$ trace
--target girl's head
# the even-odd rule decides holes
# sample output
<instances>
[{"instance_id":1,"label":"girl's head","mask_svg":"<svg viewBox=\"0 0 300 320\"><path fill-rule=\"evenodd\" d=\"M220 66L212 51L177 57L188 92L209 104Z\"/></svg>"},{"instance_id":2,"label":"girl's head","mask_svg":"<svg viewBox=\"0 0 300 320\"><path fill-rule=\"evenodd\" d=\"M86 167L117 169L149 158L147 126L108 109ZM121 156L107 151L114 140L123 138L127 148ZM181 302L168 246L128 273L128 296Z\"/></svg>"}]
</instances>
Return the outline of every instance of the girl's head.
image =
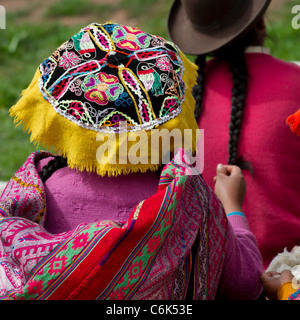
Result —
<instances>
[{"instance_id":1,"label":"girl's head","mask_svg":"<svg viewBox=\"0 0 300 320\"><path fill-rule=\"evenodd\" d=\"M271 0L232 0L228 1L218 0L175 0L169 16L169 33L173 41L186 53L197 55L196 59L196 63L198 67L198 74L197 85L193 88L193 93L196 100L195 113L195 118L199 120L202 109L202 102L203 92L205 85L205 71L207 55L213 55L227 62L231 71L233 81L231 103L231 113L229 129L228 156L228 164L234 164L244 168L252 169L249 163L245 162L238 154L238 145L243 117L243 113L247 92L247 68L244 56L245 47L251 45L263 45L265 40L266 32L263 15Z\"/></svg>"},{"instance_id":2,"label":"girl's head","mask_svg":"<svg viewBox=\"0 0 300 320\"><path fill-rule=\"evenodd\" d=\"M168 30L171 38L180 48L183 52L194 55L210 54L233 43L240 39L252 29L260 19L272 0L230 0L226 1L222 0L175 0L169 14L168 23Z\"/></svg>"},{"instance_id":3,"label":"girl's head","mask_svg":"<svg viewBox=\"0 0 300 320\"><path fill-rule=\"evenodd\" d=\"M170 147L163 148L161 144L151 145L153 135L159 136L159 132L165 131L167 136L174 129L179 130L183 141L184 129L193 130L193 137L189 146L192 153L196 148L196 135L197 124L193 117L195 103L191 90L196 81L196 66L187 60L176 46L162 38L131 27L112 23L100 24L94 23L82 29L63 44L41 63L31 83L17 104L11 108L10 112L17 122L22 122L26 130L31 131L31 140L46 147L51 148L61 155L67 158L69 166L81 170L93 171L101 175L113 175L150 170L157 170L165 155L173 151L174 143L170 140Z\"/></svg>"}]
</instances>

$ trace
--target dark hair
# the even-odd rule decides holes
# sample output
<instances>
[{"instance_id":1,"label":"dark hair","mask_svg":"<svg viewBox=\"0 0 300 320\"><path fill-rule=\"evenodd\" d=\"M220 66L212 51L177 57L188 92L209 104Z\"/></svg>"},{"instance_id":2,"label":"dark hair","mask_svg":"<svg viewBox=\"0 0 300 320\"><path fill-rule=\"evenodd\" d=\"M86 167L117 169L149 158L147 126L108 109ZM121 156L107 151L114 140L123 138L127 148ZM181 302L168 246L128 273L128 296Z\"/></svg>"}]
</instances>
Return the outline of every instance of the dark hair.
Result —
<instances>
[{"instance_id":1,"label":"dark hair","mask_svg":"<svg viewBox=\"0 0 300 320\"><path fill-rule=\"evenodd\" d=\"M204 79L204 72L206 65L206 57L205 55L201 55L196 57L195 64L198 66L197 83L193 88L192 92L195 99L196 100L195 109L194 115L197 121L200 117L202 111L203 105L202 101L203 97Z\"/></svg>"},{"instance_id":2,"label":"dark hair","mask_svg":"<svg viewBox=\"0 0 300 320\"><path fill-rule=\"evenodd\" d=\"M40 179L41 177L42 182L45 182L53 173L59 169L67 166L67 158L60 156L54 156L54 159L50 160L42 169L39 173ZM166 164L161 164L156 172L157 172L158 175L161 175L161 173L165 165ZM172 159L174 155L174 154L172 151L170 154L170 159Z\"/></svg>"},{"instance_id":3,"label":"dark hair","mask_svg":"<svg viewBox=\"0 0 300 320\"><path fill-rule=\"evenodd\" d=\"M247 87L248 75L244 52L248 40L247 36L238 43L218 52L217 56L218 58L228 62L232 75L233 87L232 85L231 107L231 111L229 128L228 159L227 163L236 165L243 169L247 169L253 174L253 169L250 163L243 160L242 157L238 157L238 143L239 141L245 103L247 92ZM202 100L203 98L205 70L207 57L203 55L197 57L195 61L198 67L198 74L197 83L193 90L193 95L196 101L195 110L195 117L197 121L199 120L203 106Z\"/></svg>"},{"instance_id":4,"label":"dark hair","mask_svg":"<svg viewBox=\"0 0 300 320\"><path fill-rule=\"evenodd\" d=\"M66 166L67 166L67 159L61 156L54 156L54 159L50 160L47 165L45 165L39 173L39 175L42 181L44 182L57 170Z\"/></svg>"}]
</instances>

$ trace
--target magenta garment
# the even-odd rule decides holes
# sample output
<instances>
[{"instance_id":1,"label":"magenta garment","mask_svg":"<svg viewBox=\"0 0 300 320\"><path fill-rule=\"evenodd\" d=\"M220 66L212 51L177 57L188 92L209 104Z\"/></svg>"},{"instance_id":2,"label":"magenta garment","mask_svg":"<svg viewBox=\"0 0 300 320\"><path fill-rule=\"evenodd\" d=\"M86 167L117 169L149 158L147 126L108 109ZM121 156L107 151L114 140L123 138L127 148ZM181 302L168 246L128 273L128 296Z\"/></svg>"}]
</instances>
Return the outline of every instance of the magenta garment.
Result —
<instances>
[{"instance_id":1,"label":"magenta garment","mask_svg":"<svg viewBox=\"0 0 300 320\"><path fill-rule=\"evenodd\" d=\"M89 223L101 220L109 219L123 221L127 220L134 207L141 201L149 197L157 192L160 175L156 173L151 172L143 174L132 174L129 176L107 177L101 177L93 173L83 172L78 171L66 167L58 170L45 182L46 200L46 205L47 211L45 223L45 229L51 233L55 234L75 229L80 223L85 222ZM38 171L41 171L42 167L49 162L52 158L45 158L37 164Z\"/></svg>"},{"instance_id":2,"label":"magenta garment","mask_svg":"<svg viewBox=\"0 0 300 320\"><path fill-rule=\"evenodd\" d=\"M85 222L93 222L106 219L127 220L129 215L136 204L156 193L159 181L159 174L153 173L132 174L127 176L111 177L102 177L84 172L80 172L67 167L58 170L45 182L46 200L46 212L45 229L54 234L75 229L78 224ZM228 237L224 264L217 296L221 299L256 299L260 293L262 288L259 277L262 272L262 260L254 236L250 231L245 216L233 215L228 218L229 222ZM41 160L37 165L38 172L52 157Z\"/></svg>"},{"instance_id":3,"label":"magenta garment","mask_svg":"<svg viewBox=\"0 0 300 320\"><path fill-rule=\"evenodd\" d=\"M219 285L217 298L224 300L254 300L258 298L262 289L262 285L260 281L260 276L263 271L262 258L257 246L257 242L253 234L250 230L246 217L241 214L237 213L228 216L229 225L227 246L225 260Z\"/></svg>"},{"instance_id":4,"label":"magenta garment","mask_svg":"<svg viewBox=\"0 0 300 320\"><path fill-rule=\"evenodd\" d=\"M239 145L239 155L243 156L245 160L251 162L254 168L254 179L247 171L243 171L247 184L247 192L243 208L249 222L250 230L254 233L266 267L274 256L283 251L284 246L290 248L299 243L300 225L299 199L300 163L300 143L299 138L291 132L285 121L289 115L299 109L300 103L300 68L294 64L281 61L267 54L261 53L246 53L246 59L248 70L248 92ZM227 163L228 155L229 125L230 120L232 79L228 66L225 62L214 59L209 63L205 79L204 108L199 124L199 128L204 129L204 144L205 148L203 177L212 188L214 184L212 179L216 174L216 167L218 163Z\"/></svg>"}]
</instances>

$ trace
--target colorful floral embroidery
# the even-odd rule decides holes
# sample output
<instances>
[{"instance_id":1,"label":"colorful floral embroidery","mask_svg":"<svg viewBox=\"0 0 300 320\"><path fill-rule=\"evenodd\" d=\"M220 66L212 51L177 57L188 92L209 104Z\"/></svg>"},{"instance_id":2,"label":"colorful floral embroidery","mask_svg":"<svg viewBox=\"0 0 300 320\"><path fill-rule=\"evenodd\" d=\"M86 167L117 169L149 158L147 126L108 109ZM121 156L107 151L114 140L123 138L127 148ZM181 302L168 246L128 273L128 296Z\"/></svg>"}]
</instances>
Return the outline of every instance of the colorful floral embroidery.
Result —
<instances>
[{"instance_id":1,"label":"colorful floral embroidery","mask_svg":"<svg viewBox=\"0 0 300 320\"><path fill-rule=\"evenodd\" d=\"M96 50L96 49L88 33L82 32L82 31L80 32L72 37L72 38L74 42L74 46L77 52L79 52L79 54L83 55L86 57L90 57L92 52L93 54Z\"/></svg>"},{"instance_id":2,"label":"colorful floral embroidery","mask_svg":"<svg viewBox=\"0 0 300 320\"><path fill-rule=\"evenodd\" d=\"M116 26L113 31L112 38L112 39L120 49L125 49L133 51L138 50L140 50L148 47L150 42L151 38L147 33L142 32L137 28L128 27L124 26L125 27L120 27Z\"/></svg>"},{"instance_id":3,"label":"colorful floral embroidery","mask_svg":"<svg viewBox=\"0 0 300 320\"><path fill-rule=\"evenodd\" d=\"M65 52L60 58L59 62L59 66L66 70L71 67L77 65L80 61L80 59L75 53L71 52Z\"/></svg>"},{"instance_id":4,"label":"colorful floral embroidery","mask_svg":"<svg viewBox=\"0 0 300 320\"><path fill-rule=\"evenodd\" d=\"M158 58L156 62L156 65L160 70L165 71L172 71L173 69L172 65L169 59L170 58L164 57L160 57L162 58Z\"/></svg>"},{"instance_id":5,"label":"colorful floral embroidery","mask_svg":"<svg viewBox=\"0 0 300 320\"><path fill-rule=\"evenodd\" d=\"M90 75L86 76L81 86L83 91L85 92L85 96L88 101L94 102L100 105L106 105L110 101L115 101L123 91L123 86L119 82L118 78L115 76L106 74L103 72L101 72L96 75Z\"/></svg>"},{"instance_id":6,"label":"colorful floral embroidery","mask_svg":"<svg viewBox=\"0 0 300 320\"><path fill-rule=\"evenodd\" d=\"M183 71L182 64L178 48L173 44L159 37L150 35L136 28L107 23L109 24L91 24L83 29L62 45L48 58L40 66L41 77L39 81L40 89L44 97L53 106L54 110L80 126L97 131L112 132L119 132L122 128L119 122L125 120L128 124L126 131L148 130L173 118L181 112L181 105L184 99L185 86L182 80ZM166 104L165 95L176 100L176 104L172 103L172 109Z\"/></svg>"}]
</instances>

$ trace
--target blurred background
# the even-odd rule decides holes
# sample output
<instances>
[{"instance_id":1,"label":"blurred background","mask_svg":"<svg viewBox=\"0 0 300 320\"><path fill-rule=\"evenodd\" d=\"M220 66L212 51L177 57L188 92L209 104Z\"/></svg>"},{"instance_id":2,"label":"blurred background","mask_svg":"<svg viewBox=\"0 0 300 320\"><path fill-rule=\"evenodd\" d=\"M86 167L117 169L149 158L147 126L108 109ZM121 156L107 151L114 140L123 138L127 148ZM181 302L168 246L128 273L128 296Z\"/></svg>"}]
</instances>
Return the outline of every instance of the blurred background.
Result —
<instances>
[{"instance_id":1,"label":"blurred background","mask_svg":"<svg viewBox=\"0 0 300 320\"><path fill-rule=\"evenodd\" d=\"M29 136L23 130L21 126L16 128L8 113L9 108L19 99L21 91L27 87L31 80L38 65L60 45L83 27L93 22L103 23L111 21L138 27L144 31L168 38L166 26L168 13L174 0L53 0L42 1L38 0L10 0L4 1L0 0L0 4L6 9L6 29L0 29L0 150L0 181L7 181L23 163L29 154L37 149L29 140ZM294 6L300 4L300 0L272 0L266 15L266 19L268 34L266 45L270 48L273 56L289 61L300 61L300 30L295 30L290 23L295 16L291 11ZM193 60L193 56L188 57Z\"/></svg>"}]
</instances>

